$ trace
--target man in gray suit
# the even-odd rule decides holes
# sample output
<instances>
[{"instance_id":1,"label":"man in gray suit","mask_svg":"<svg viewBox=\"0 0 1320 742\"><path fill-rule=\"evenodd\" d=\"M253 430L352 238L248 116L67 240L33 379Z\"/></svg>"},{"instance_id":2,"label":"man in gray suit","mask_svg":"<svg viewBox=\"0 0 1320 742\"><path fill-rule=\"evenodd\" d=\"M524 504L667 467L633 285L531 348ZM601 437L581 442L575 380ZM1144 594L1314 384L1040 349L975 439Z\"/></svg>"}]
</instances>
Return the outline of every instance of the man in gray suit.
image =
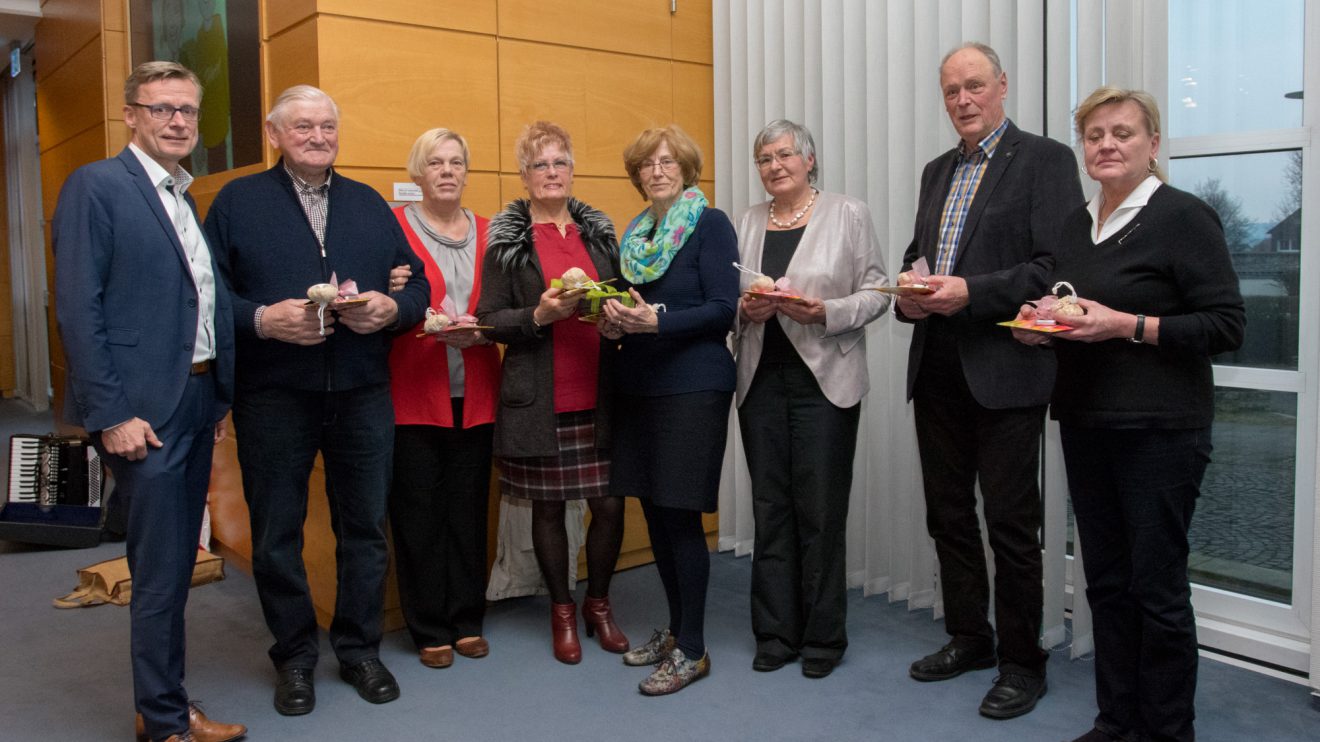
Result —
<instances>
[{"instance_id":1,"label":"man in gray suit","mask_svg":"<svg viewBox=\"0 0 1320 742\"><path fill-rule=\"evenodd\" d=\"M1053 264L1052 253L1066 215L1083 202L1075 157L1066 145L1021 131L1004 114L1008 81L993 48L972 42L952 50L941 63L940 82L946 110L961 140L956 147L927 164L922 175L914 237L906 251L899 285L927 284L934 292L901 297L895 306L898 319L915 323L909 358L907 392L914 405L929 530L939 557L948 645L912 664L909 674L919 681L938 681L998 665L1000 673L978 709L987 717L1005 719L1028 713L1045 692L1046 653L1039 648L1042 604L1041 507L1038 479L1040 441L1055 370L1053 354L1017 343L997 322L1014 317L1022 301L1046 293L1045 279ZM989 588L974 491L979 479L995 566L995 628L988 621ZM930 276L912 267L924 257Z\"/></svg>"}]
</instances>

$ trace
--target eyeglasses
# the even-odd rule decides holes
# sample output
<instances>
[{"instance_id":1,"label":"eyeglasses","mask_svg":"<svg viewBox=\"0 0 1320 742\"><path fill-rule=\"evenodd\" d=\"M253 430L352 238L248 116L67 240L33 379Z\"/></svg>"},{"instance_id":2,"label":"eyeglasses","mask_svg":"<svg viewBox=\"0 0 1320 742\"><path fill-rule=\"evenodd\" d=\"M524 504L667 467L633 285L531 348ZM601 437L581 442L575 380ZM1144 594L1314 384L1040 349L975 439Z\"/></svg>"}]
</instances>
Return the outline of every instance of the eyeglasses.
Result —
<instances>
[{"instance_id":1,"label":"eyeglasses","mask_svg":"<svg viewBox=\"0 0 1320 742\"><path fill-rule=\"evenodd\" d=\"M639 171L644 172L653 170L657 168L666 172L671 171L679 165L678 161L671 157L666 156L653 161L644 161L640 164Z\"/></svg>"},{"instance_id":2,"label":"eyeglasses","mask_svg":"<svg viewBox=\"0 0 1320 742\"><path fill-rule=\"evenodd\" d=\"M801 155L799 151L786 149L775 153L758 156L754 161L758 169L768 169L774 162L783 163L793 157Z\"/></svg>"},{"instance_id":3,"label":"eyeglasses","mask_svg":"<svg viewBox=\"0 0 1320 742\"><path fill-rule=\"evenodd\" d=\"M127 105L147 109L152 118L163 121L173 120L175 113L180 113L186 122L194 122L200 120L201 111L196 107L188 105L177 107L167 104L145 104L133 102Z\"/></svg>"},{"instance_id":4,"label":"eyeglasses","mask_svg":"<svg viewBox=\"0 0 1320 742\"><path fill-rule=\"evenodd\" d=\"M535 162L530 165L530 169L539 174L543 174L552 168L557 172L564 172L568 170L572 167L572 162L561 159L557 159L552 162L542 161Z\"/></svg>"}]
</instances>

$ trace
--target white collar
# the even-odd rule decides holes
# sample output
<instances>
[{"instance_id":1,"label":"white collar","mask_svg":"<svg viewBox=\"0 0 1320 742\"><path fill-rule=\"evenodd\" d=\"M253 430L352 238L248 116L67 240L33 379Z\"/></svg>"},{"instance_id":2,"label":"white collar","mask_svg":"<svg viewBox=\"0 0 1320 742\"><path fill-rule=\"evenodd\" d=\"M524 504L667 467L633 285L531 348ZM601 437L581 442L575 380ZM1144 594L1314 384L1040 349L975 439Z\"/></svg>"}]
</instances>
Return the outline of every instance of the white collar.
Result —
<instances>
[{"instance_id":1,"label":"white collar","mask_svg":"<svg viewBox=\"0 0 1320 742\"><path fill-rule=\"evenodd\" d=\"M177 192L181 196L192 182L193 178L181 165L176 165L175 173L169 173L156 161L134 143L130 142L128 146L144 168L149 179L156 188L178 185Z\"/></svg>"},{"instance_id":2,"label":"white collar","mask_svg":"<svg viewBox=\"0 0 1320 742\"><path fill-rule=\"evenodd\" d=\"M1147 176L1124 200L1112 213L1117 213L1124 210L1141 208L1146 205L1152 195L1162 183L1154 174ZM1104 200L1103 191L1099 191L1088 203L1087 209L1091 216L1093 224L1097 223L1099 219L1099 213Z\"/></svg>"}]
</instances>

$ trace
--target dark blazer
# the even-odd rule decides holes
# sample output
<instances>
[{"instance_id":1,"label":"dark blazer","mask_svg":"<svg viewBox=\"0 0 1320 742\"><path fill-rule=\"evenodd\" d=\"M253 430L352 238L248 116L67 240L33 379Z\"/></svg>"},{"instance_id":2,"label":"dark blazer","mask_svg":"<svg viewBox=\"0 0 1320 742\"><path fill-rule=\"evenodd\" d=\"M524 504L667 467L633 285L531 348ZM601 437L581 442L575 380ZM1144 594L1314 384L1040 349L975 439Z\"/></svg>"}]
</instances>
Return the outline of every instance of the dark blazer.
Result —
<instances>
[{"instance_id":1,"label":"dark blazer","mask_svg":"<svg viewBox=\"0 0 1320 742\"><path fill-rule=\"evenodd\" d=\"M529 201L522 199L509 203L504 210L492 217L487 234L487 249L483 260L481 293L477 309L478 323L492 327L484 333L489 339L506 345L494 432L494 454L501 457L545 457L558 455L554 401L553 334L548 327L536 327L531 318L547 283L533 244ZM618 277L618 247L613 226L607 215L575 199L570 199L568 209L601 281ZM602 338L595 423L596 448L610 447L610 417L612 406L612 362L617 344Z\"/></svg>"},{"instance_id":2,"label":"dark blazer","mask_svg":"<svg viewBox=\"0 0 1320 742\"><path fill-rule=\"evenodd\" d=\"M1083 202L1076 157L1066 145L1022 131L1010 122L982 178L966 219L951 274L967 280L970 304L951 318L933 317L916 322L910 348L907 379L907 398L912 398L927 335L932 330L954 334L969 390L980 404L992 410L1048 404L1055 373L1054 355L1013 341L1010 331L994 323L1014 318L1023 300L1038 298L1047 292L1046 282L1066 217ZM926 165L922 175L913 239L905 252L902 271L923 255L934 268L943 208L958 160L957 146Z\"/></svg>"},{"instance_id":3,"label":"dark blazer","mask_svg":"<svg viewBox=\"0 0 1320 742\"><path fill-rule=\"evenodd\" d=\"M173 225L143 167L128 147L117 156L81 167L65 180L55 212L52 233L56 270L56 313L68 366L64 420L93 432L139 417L158 429L171 417L182 397L192 361L198 316L197 295L186 257ZM233 320L229 300L214 265L216 284L215 348L216 422L223 418L232 402L234 363ZM185 198L196 216L195 203L190 195Z\"/></svg>"}]
</instances>

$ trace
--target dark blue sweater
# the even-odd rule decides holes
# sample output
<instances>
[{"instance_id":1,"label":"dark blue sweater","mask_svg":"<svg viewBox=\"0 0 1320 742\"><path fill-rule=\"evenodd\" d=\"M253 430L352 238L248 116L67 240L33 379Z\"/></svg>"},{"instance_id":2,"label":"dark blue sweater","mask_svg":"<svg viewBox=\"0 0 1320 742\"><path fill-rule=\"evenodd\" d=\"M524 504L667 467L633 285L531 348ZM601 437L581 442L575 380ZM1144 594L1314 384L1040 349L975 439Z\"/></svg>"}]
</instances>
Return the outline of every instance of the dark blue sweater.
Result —
<instances>
[{"instance_id":1,"label":"dark blue sweater","mask_svg":"<svg viewBox=\"0 0 1320 742\"><path fill-rule=\"evenodd\" d=\"M336 173L331 178L324 255L281 161L269 170L232 181L223 187L209 210L205 224L206 235L233 303L237 351L236 385L240 388L278 387L313 391L344 390L389 381L388 357L392 336L386 330L362 336L339 324L324 344L304 346L256 337L254 319L256 308L292 298L305 298L308 286L328 281L333 271L341 281L353 279L361 292L372 290L387 294L390 268L406 263L412 267L412 278L403 291L391 295L399 307L398 327L412 327L423 318L430 294L421 262L412 251L387 203L372 188Z\"/></svg>"},{"instance_id":2,"label":"dark blue sweater","mask_svg":"<svg viewBox=\"0 0 1320 742\"><path fill-rule=\"evenodd\" d=\"M707 208L699 219L690 238L677 253L663 276L655 281L635 287L648 304L664 304L664 311L658 311L658 333L626 335L615 364L618 393L646 396L658 396L699 391L732 391L735 387L735 365L725 340L733 325L739 294L738 272L731 264L738 260L737 237L729 218L719 209Z\"/></svg>"}]
</instances>

